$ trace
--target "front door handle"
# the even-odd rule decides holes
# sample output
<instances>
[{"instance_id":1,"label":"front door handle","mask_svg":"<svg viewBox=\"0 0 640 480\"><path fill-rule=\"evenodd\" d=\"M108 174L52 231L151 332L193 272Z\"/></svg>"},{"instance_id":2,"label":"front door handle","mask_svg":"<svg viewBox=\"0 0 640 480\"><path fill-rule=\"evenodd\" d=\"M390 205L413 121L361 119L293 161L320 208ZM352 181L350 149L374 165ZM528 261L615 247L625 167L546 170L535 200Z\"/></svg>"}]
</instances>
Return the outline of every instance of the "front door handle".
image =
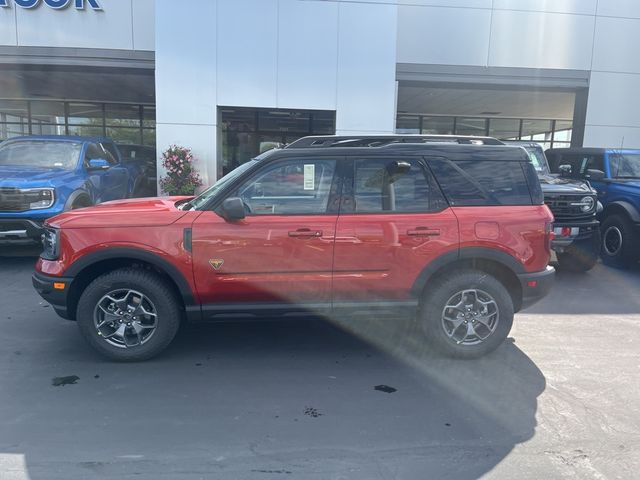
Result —
<instances>
[{"instance_id":1,"label":"front door handle","mask_svg":"<svg viewBox=\"0 0 640 480\"><path fill-rule=\"evenodd\" d=\"M407 236L419 236L423 237L434 236L440 236L440 229L433 229L426 227L416 227L415 229L411 229L407 230Z\"/></svg>"},{"instance_id":2,"label":"front door handle","mask_svg":"<svg viewBox=\"0 0 640 480\"><path fill-rule=\"evenodd\" d=\"M322 237L323 232L319 230L313 230L306 228L301 228L295 231L289 231L288 233L289 237L300 238L307 238Z\"/></svg>"}]
</instances>

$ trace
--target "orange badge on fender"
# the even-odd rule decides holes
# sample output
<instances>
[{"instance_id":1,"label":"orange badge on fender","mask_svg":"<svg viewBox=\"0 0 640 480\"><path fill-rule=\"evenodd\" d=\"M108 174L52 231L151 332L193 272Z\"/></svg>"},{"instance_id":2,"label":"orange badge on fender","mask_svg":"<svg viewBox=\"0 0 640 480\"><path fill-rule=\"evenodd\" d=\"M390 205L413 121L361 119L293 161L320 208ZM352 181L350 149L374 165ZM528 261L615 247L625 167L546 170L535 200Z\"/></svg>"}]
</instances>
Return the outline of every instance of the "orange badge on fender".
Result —
<instances>
[{"instance_id":1,"label":"orange badge on fender","mask_svg":"<svg viewBox=\"0 0 640 480\"><path fill-rule=\"evenodd\" d=\"M209 262L212 267L216 270L219 270L222 266L224 262L224 260L222 259L210 259Z\"/></svg>"}]
</instances>

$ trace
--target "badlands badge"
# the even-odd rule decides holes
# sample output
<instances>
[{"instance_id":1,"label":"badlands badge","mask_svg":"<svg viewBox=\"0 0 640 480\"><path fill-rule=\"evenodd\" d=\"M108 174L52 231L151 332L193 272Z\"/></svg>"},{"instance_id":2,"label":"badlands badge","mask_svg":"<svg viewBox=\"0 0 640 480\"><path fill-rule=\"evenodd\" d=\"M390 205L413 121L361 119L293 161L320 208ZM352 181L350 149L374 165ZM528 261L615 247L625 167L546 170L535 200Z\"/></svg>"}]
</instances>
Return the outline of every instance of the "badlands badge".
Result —
<instances>
[{"instance_id":1,"label":"badlands badge","mask_svg":"<svg viewBox=\"0 0 640 480\"><path fill-rule=\"evenodd\" d=\"M224 260L222 259L211 259L210 258L209 263L215 270L219 270L222 266L224 262Z\"/></svg>"}]
</instances>

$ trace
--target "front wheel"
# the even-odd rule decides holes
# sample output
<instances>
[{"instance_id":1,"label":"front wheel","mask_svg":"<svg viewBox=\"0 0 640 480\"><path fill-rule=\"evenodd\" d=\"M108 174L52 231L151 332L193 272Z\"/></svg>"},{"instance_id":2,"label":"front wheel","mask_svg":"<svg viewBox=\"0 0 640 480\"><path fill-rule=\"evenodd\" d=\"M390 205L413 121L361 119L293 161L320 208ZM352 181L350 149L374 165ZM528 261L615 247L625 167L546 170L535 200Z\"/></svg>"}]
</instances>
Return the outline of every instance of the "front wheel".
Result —
<instances>
[{"instance_id":1,"label":"front wheel","mask_svg":"<svg viewBox=\"0 0 640 480\"><path fill-rule=\"evenodd\" d=\"M181 316L181 311L173 291L165 281L154 273L141 269L127 268L113 271L97 278L85 290L80 298L76 317L81 333L93 348L107 358L117 361L140 361L149 359L158 354L171 343L179 327Z\"/></svg>"},{"instance_id":2,"label":"front wheel","mask_svg":"<svg viewBox=\"0 0 640 480\"><path fill-rule=\"evenodd\" d=\"M638 236L634 229L634 225L623 215L616 214L610 216L605 219L601 226L602 238L602 244L601 255L604 263L611 266L619 268L629 268L639 260L638 250Z\"/></svg>"},{"instance_id":3,"label":"front wheel","mask_svg":"<svg viewBox=\"0 0 640 480\"><path fill-rule=\"evenodd\" d=\"M465 270L452 273L439 278L437 283L426 287L419 318L428 342L436 349L445 355L458 358L476 358L495 350L506 338L513 324L514 308L512 298L503 284L490 274L475 270Z\"/></svg>"}]
</instances>

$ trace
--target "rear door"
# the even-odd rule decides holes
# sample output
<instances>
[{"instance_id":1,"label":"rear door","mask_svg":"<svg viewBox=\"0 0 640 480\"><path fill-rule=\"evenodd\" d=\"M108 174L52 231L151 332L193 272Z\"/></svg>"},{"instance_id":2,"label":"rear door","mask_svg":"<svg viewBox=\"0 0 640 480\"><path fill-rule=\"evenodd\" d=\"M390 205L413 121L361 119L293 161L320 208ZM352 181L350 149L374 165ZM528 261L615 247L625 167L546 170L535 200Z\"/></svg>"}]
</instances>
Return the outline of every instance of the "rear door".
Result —
<instances>
[{"instance_id":1,"label":"rear door","mask_svg":"<svg viewBox=\"0 0 640 480\"><path fill-rule=\"evenodd\" d=\"M194 275L201 301L205 305L204 309L214 314L234 304L236 310L249 310L253 308L268 308L302 303L309 306L331 307L331 273L339 198L336 172L338 160L332 157L273 160L261 167L226 197L240 197L245 204L246 218L240 221L228 222L212 211L204 212L193 224L193 243Z\"/></svg>"},{"instance_id":2,"label":"rear door","mask_svg":"<svg viewBox=\"0 0 640 480\"><path fill-rule=\"evenodd\" d=\"M435 258L447 252L458 252L458 226L457 219L445 201L424 160L418 157L394 158L376 157L352 159L349 169L349 177L344 182L341 210L336 229L336 242L334 259L333 300L336 307L354 302L376 303L392 301L399 302L411 301L411 288L423 268Z\"/></svg>"}]
</instances>

